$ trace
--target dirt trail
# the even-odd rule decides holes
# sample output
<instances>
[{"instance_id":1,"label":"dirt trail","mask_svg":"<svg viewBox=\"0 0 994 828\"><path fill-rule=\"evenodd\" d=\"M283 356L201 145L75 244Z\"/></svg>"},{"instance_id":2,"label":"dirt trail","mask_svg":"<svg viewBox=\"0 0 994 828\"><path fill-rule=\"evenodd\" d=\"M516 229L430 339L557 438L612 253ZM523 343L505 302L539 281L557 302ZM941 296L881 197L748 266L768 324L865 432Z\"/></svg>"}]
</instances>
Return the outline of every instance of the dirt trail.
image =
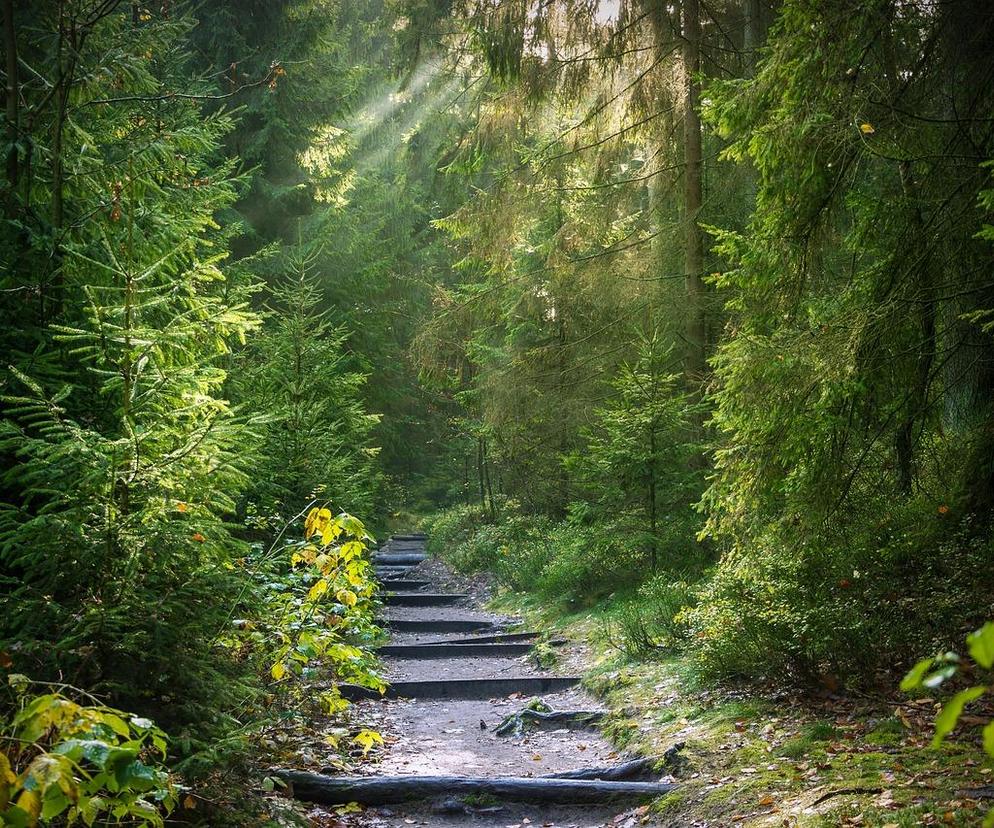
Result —
<instances>
[{"instance_id":1,"label":"dirt trail","mask_svg":"<svg viewBox=\"0 0 994 828\"><path fill-rule=\"evenodd\" d=\"M365 767L363 773L372 778L444 776L504 778L515 777L534 778L583 768L613 766L630 757L621 757L598 731L577 725L527 729L517 735L498 736L495 731L506 717L523 709L531 696L518 692L494 697L483 688L479 698L424 698L357 701L359 718L373 721L388 741L379 761ZM411 824L460 828L503 828L535 826L574 828L639 825L645 809L630 801L609 805L566 805L520 804L486 796L414 800L400 805L370 806L348 823L355 826L408 828ZM480 654L441 658L384 658L387 680L446 682L463 679L511 679L566 675L564 668L538 666L532 656L506 657L486 655L484 643ZM459 605L421 606L386 605L383 619L388 627L395 622L475 621L486 627L480 632L401 631L391 636L390 645L430 643L437 646L516 629L517 619L498 616L480 609L480 595L469 595ZM442 593L452 581L435 560L397 573L392 556L424 553L424 540L412 537L401 542L392 539L381 550L379 560L390 565L389 576L429 582L414 589L427 593ZM593 711L601 707L578 686L565 691L543 695L542 702L554 711ZM389 595L390 578L383 580L384 591Z\"/></svg>"}]
</instances>

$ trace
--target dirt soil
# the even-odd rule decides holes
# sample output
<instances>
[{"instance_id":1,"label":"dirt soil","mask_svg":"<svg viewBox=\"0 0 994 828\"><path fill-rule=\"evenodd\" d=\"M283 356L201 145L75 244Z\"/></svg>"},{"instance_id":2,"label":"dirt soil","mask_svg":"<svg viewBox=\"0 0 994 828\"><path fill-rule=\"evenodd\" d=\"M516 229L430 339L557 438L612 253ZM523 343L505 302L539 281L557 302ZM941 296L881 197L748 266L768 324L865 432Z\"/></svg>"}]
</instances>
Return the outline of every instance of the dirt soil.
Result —
<instances>
[{"instance_id":1,"label":"dirt soil","mask_svg":"<svg viewBox=\"0 0 994 828\"><path fill-rule=\"evenodd\" d=\"M525 706L531 697L517 692L507 697L473 700L425 699L371 700L354 704L352 716L376 728L384 737L385 746L374 751L359 773L366 775L442 775L531 777L588 767L612 765L625 760L603 735L592 729L566 728L528 731L519 736L496 736L495 730L505 718ZM386 807L354 809L310 806L306 814L312 825L339 828L404 828L413 824L457 828L524 828L538 826L565 828L597 828L620 825L624 828L647 824L647 807L553 807L510 803L444 800ZM387 680L431 680L575 675L583 656L568 644L544 649L546 668L530 655L516 658L383 659ZM383 612L386 619L448 620L469 619L493 623L509 630L520 627L520 619L497 615L480 608L493 592L489 579L457 577L438 561L428 560L408 571L403 578L431 581L425 592L466 594L472 597L459 606L390 607ZM543 696L542 701L554 710L599 710L603 707L579 687L568 691ZM391 635L390 643L458 641L474 634L402 633Z\"/></svg>"}]
</instances>

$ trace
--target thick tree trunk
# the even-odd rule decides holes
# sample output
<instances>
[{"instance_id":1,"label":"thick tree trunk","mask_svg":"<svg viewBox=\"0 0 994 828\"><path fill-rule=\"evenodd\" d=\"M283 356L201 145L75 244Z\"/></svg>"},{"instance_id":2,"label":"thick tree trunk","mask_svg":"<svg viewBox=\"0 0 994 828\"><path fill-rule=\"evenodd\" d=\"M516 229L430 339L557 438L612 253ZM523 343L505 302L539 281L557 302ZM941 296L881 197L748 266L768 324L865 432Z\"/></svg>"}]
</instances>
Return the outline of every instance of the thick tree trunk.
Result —
<instances>
[{"instance_id":1,"label":"thick tree trunk","mask_svg":"<svg viewBox=\"0 0 994 828\"><path fill-rule=\"evenodd\" d=\"M682 27L685 81L684 96L684 145L685 254L686 323L685 328L686 349L685 372L691 387L699 387L705 374L706 323L704 301L704 235L697 220L703 203L702 176L703 157L701 123L698 110L700 91L699 79L701 30L699 0L684 0Z\"/></svg>"},{"instance_id":2,"label":"thick tree trunk","mask_svg":"<svg viewBox=\"0 0 994 828\"><path fill-rule=\"evenodd\" d=\"M19 98L18 59L13 0L3 0L3 39L5 55L5 113L7 138L10 145L6 161L6 169L8 189L6 211L8 216L13 214L15 200L14 196L19 176L19 162L17 146L19 138Z\"/></svg>"}]
</instances>

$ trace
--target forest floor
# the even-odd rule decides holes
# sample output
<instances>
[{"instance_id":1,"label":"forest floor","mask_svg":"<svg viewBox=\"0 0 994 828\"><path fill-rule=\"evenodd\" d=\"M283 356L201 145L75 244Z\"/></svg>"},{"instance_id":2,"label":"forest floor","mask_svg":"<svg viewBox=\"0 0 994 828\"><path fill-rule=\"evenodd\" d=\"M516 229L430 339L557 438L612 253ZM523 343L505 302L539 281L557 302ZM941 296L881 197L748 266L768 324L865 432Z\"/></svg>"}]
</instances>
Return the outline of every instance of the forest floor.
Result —
<instances>
[{"instance_id":1,"label":"forest floor","mask_svg":"<svg viewBox=\"0 0 994 828\"><path fill-rule=\"evenodd\" d=\"M602 708L609 713L600 733L541 730L515 739L495 736L494 727L529 700L523 694L478 700L430 699L358 702L348 712L350 728L374 727L386 741L345 768L326 739L337 730L333 720L311 722L285 745L283 765L330 774L391 775L537 776L581 767L610 765L634 756L661 756L677 746L678 758L662 779L678 783L674 791L645 807L550 808L494 802L431 803L383 807L305 805L273 793L272 805L308 825L323 828L405 828L410 825L486 828L637 826L858 826L896 828L924 825L978 826L994 800L994 766L973 742L951 740L938 751L928 747L936 701L827 691L817 693L770 685L708 687L697 680L686 659L672 656L634 663L616 648L611 605L566 615L521 594L496 597L487 578L456 576L438 561L425 561L404 577L429 580L432 592L457 592L471 596L459 607L387 607L387 617L414 620L470 618L542 631L543 639L566 638L564 646L541 644L526 658L404 660L384 659L388 680L584 675L583 687L544 697L554 709ZM390 645L438 640L437 634L393 632Z\"/></svg>"},{"instance_id":2,"label":"forest floor","mask_svg":"<svg viewBox=\"0 0 994 828\"><path fill-rule=\"evenodd\" d=\"M670 656L634 663L617 649L612 604L568 615L538 603L531 595L502 595L491 607L521 615L527 623L582 643L587 666L585 685L612 710L605 732L620 750L653 756L681 742L685 764L675 772L681 786L652 806L652 824L672 826L864 826L868 828L908 828L921 825L977 826L994 803L994 763L983 753L972 726L937 750L930 747L933 719L940 705L932 698L910 699L897 693L873 695L839 689L816 691L770 684L715 687L700 682L686 657ZM987 719L968 716L965 725L975 725ZM901 676L895 675L891 684L896 689Z\"/></svg>"}]
</instances>

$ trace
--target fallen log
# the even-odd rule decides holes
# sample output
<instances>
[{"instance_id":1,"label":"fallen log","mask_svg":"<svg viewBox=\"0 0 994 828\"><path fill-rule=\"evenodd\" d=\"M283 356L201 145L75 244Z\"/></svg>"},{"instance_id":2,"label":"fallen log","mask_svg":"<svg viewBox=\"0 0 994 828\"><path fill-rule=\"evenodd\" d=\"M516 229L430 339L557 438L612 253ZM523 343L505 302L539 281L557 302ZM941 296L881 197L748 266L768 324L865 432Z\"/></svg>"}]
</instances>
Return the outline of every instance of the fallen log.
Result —
<instances>
[{"instance_id":1,"label":"fallen log","mask_svg":"<svg viewBox=\"0 0 994 828\"><path fill-rule=\"evenodd\" d=\"M621 800L642 801L666 794L677 786L670 783L633 782L545 778L434 776L332 777L303 771L277 770L272 774L287 783L294 798L322 804L342 804L352 802L369 805L394 804L412 800L422 800L440 797L486 796L508 801L550 804L594 804Z\"/></svg>"},{"instance_id":2,"label":"fallen log","mask_svg":"<svg viewBox=\"0 0 994 828\"><path fill-rule=\"evenodd\" d=\"M419 607L436 606L447 606L467 601L471 596L464 594L454 594L411 592L409 593L387 593L384 597L384 603L389 606L415 606Z\"/></svg>"},{"instance_id":3,"label":"fallen log","mask_svg":"<svg viewBox=\"0 0 994 828\"><path fill-rule=\"evenodd\" d=\"M459 643L446 644L385 645L377 649L377 653L382 656L400 659L437 659L467 657L514 657L524 655L531 651L532 645L528 643Z\"/></svg>"},{"instance_id":4,"label":"fallen log","mask_svg":"<svg viewBox=\"0 0 994 828\"><path fill-rule=\"evenodd\" d=\"M514 693L534 695L560 692L575 686L581 681L579 677L526 677L457 679L430 681L400 681L391 683L384 694L358 685L346 684L338 685L341 696L350 701L363 699L396 698L453 699L486 699L509 696Z\"/></svg>"},{"instance_id":5,"label":"fallen log","mask_svg":"<svg viewBox=\"0 0 994 828\"><path fill-rule=\"evenodd\" d=\"M655 765L661 761L655 758L640 758L610 766L585 768L552 774L545 774L541 778L615 781L631 780L641 776L652 776L655 772Z\"/></svg>"}]
</instances>

